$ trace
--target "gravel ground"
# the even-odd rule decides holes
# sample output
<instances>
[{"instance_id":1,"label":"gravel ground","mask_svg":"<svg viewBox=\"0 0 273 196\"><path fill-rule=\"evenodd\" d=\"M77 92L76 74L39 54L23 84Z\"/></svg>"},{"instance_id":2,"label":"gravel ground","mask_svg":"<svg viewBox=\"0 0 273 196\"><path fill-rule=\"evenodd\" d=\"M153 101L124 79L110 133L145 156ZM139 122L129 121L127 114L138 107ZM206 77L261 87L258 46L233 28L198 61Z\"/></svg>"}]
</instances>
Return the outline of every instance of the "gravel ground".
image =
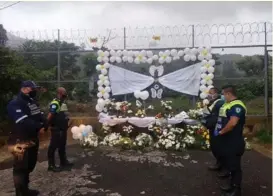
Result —
<instances>
[{"instance_id":1,"label":"gravel ground","mask_svg":"<svg viewBox=\"0 0 273 196\"><path fill-rule=\"evenodd\" d=\"M176 153L169 152L153 151L144 153L133 151L121 151L115 148L101 147L94 150L81 148L77 145L70 145L67 150L70 158L76 165L69 171L64 171L60 173L47 173L46 150L41 150L39 156L39 162L31 176L31 187L40 190L42 196L76 196L81 195L108 196L135 196L139 195L154 196L205 196L220 195L219 187L224 181L220 180L216 177L216 173L208 171L207 167L212 158L210 152L198 151L192 151ZM247 151L243 158L243 169L244 173L243 182L243 195L250 196L272 196L272 160L261 155L254 151ZM0 177L2 181L0 184L0 196L9 196L14 195L11 164L10 160L6 160L0 164Z\"/></svg>"}]
</instances>

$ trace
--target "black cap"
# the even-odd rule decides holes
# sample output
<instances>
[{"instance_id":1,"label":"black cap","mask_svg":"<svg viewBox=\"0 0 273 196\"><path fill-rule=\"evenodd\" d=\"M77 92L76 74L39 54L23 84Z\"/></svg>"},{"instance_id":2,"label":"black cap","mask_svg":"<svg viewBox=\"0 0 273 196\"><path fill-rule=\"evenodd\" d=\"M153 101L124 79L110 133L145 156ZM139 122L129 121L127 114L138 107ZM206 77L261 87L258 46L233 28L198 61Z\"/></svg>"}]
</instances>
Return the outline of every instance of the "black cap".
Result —
<instances>
[{"instance_id":1,"label":"black cap","mask_svg":"<svg viewBox=\"0 0 273 196\"><path fill-rule=\"evenodd\" d=\"M21 87L28 87L36 89L34 88L40 88L40 86L37 86L35 82L33 81L23 81L21 85Z\"/></svg>"}]
</instances>

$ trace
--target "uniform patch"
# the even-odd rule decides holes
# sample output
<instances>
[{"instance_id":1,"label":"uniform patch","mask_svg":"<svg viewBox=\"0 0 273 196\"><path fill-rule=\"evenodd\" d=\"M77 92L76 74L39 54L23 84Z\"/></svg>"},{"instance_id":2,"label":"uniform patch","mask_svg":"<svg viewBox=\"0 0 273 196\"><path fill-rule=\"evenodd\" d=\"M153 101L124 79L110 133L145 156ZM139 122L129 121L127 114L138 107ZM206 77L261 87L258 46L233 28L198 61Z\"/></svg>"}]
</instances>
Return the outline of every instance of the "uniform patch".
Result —
<instances>
[{"instance_id":1,"label":"uniform patch","mask_svg":"<svg viewBox=\"0 0 273 196\"><path fill-rule=\"evenodd\" d=\"M235 109L236 113L240 113L241 112L241 108L238 107Z\"/></svg>"},{"instance_id":2,"label":"uniform patch","mask_svg":"<svg viewBox=\"0 0 273 196\"><path fill-rule=\"evenodd\" d=\"M52 105L51 108L54 109L56 108L56 105Z\"/></svg>"},{"instance_id":3,"label":"uniform patch","mask_svg":"<svg viewBox=\"0 0 273 196\"><path fill-rule=\"evenodd\" d=\"M23 112L20 110L22 109L19 109L15 111L18 113Z\"/></svg>"}]
</instances>

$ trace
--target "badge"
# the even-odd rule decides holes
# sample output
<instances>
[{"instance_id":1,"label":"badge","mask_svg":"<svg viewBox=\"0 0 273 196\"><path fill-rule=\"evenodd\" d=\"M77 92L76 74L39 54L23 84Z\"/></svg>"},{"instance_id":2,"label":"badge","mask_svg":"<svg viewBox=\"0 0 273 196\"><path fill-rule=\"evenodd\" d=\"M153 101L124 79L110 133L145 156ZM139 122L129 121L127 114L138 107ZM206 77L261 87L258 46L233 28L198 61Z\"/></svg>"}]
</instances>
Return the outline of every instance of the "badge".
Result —
<instances>
[{"instance_id":1,"label":"badge","mask_svg":"<svg viewBox=\"0 0 273 196\"><path fill-rule=\"evenodd\" d=\"M51 107L52 109L56 109L56 105L52 105Z\"/></svg>"},{"instance_id":2,"label":"badge","mask_svg":"<svg viewBox=\"0 0 273 196\"><path fill-rule=\"evenodd\" d=\"M241 108L238 107L235 109L236 113L240 113L241 112Z\"/></svg>"},{"instance_id":3,"label":"badge","mask_svg":"<svg viewBox=\"0 0 273 196\"><path fill-rule=\"evenodd\" d=\"M23 112L20 110L22 109L19 109L15 111L18 113Z\"/></svg>"}]
</instances>

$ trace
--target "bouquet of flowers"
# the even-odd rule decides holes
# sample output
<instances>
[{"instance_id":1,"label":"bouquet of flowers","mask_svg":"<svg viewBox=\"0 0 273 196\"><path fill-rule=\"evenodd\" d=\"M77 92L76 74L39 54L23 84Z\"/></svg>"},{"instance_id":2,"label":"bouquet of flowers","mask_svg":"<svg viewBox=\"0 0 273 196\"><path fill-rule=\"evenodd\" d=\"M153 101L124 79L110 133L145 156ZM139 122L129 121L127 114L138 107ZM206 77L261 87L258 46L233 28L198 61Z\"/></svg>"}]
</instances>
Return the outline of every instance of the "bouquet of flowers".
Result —
<instances>
[{"instance_id":1,"label":"bouquet of flowers","mask_svg":"<svg viewBox=\"0 0 273 196\"><path fill-rule=\"evenodd\" d=\"M197 139L198 139L200 143L199 145L200 145L202 149L206 149L205 150L210 148L210 144L209 140L210 140L209 130L204 127L205 126L199 125L201 126L192 126L196 133Z\"/></svg>"},{"instance_id":2,"label":"bouquet of flowers","mask_svg":"<svg viewBox=\"0 0 273 196\"><path fill-rule=\"evenodd\" d=\"M152 137L149 135L145 133L140 133L135 139L135 141L133 143L134 146L139 149L143 149L144 148L152 145L153 141Z\"/></svg>"},{"instance_id":3,"label":"bouquet of flowers","mask_svg":"<svg viewBox=\"0 0 273 196\"><path fill-rule=\"evenodd\" d=\"M111 146L115 146L119 144L120 140L122 137L120 134L121 133L111 133L107 135L106 135L101 143L103 145L107 145L113 147Z\"/></svg>"},{"instance_id":4,"label":"bouquet of flowers","mask_svg":"<svg viewBox=\"0 0 273 196\"><path fill-rule=\"evenodd\" d=\"M122 137L119 141L118 145L121 146L122 149L131 149L133 146L133 140L132 142L131 138L127 137Z\"/></svg>"},{"instance_id":5,"label":"bouquet of flowers","mask_svg":"<svg viewBox=\"0 0 273 196\"><path fill-rule=\"evenodd\" d=\"M84 147L97 147L99 143L98 141L99 139L97 135L93 132L89 133L85 138L84 136L80 142L80 144Z\"/></svg>"},{"instance_id":6,"label":"bouquet of flowers","mask_svg":"<svg viewBox=\"0 0 273 196\"><path fill-rule=\"evenodd\" d=\"M122 131L122 132L125 136L129 136L132 131L133 131L134 127L130 125L128 126L123 126Z\"/></svg>"},{"instance_id":7,"label":"bouquet of flowers","mask_svg":"<svg viewBox=\"0 0 273 196\"><path fill-rule=\"evenodd\" d=\"M139 117L144 118L146 115L146 111L143 109L138 109L135 115L137 117Z\"/></svg>"},{"instance_id":8,"label":"bouquet of flowers","mask_svg":"<svg viewBox=\"0 0 273 196\"><path fill-rule=\"evenodd\" d=\"M193 119L200 120L203 115L203 109L190 109L187 114L191 119Z\"/></svg>"}]
</instances>

